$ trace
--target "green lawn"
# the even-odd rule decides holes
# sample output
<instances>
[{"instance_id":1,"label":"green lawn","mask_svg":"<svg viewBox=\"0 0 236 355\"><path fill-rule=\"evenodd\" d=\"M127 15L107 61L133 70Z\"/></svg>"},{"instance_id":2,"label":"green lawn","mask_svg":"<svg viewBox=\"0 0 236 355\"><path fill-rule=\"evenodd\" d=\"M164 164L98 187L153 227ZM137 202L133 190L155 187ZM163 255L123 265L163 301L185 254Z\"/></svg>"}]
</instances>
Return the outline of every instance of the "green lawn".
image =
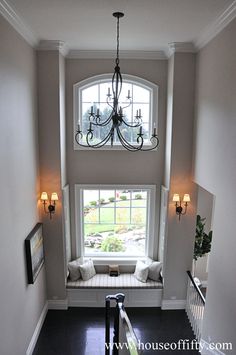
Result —
<instances>
[{"instance_id":1,"label":"green lawn","mask_svg":"<svg viewBox=\"0 0 236 355\"><path fill-rule=\"evenodd\" d=\"M131 228L133 229L138 226L143 226L146 222L146 200L126 200L124 201L117 201L115 205L115 203L110 203L96 207L92 208L88 214L84 216L85 228L85 235L89 235L93 233L99 233L113 231L117 233L122 229L127 228L125 229ZM131 215L130 214L130 203L132 204ZM100 213L100 224L99 221L99 211ZM114 224L116 216L116 224ZM116 204L116 209L114 208Z\"/></svg>"}]
</instances>

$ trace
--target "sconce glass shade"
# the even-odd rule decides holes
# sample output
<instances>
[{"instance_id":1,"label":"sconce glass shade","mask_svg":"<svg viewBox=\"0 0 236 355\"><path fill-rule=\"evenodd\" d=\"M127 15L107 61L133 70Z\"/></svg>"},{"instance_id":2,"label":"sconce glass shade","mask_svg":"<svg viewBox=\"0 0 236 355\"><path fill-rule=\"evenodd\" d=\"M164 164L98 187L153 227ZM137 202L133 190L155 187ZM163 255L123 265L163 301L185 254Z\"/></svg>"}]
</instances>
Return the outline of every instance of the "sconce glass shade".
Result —
<instances>
[{"instance_id":1,"label":"sconce glass shade","mask_svg":"<svg viewBox=\"0 0 236 355\"><path fill-rule=\"evenodd\" d=\"M58 200L58 196L56 192L53 192L51 195L51 201L57 201Z\"/></svg>"},{"instance_id":2,"label":"sconce glass shade","mask_svg":"<svg viewBox=\"0 0 236 355\"><path fill-rule=\"evenodd\" d=\"M179 194L174 194L173 197L173 202L180 202L180 198Z\"/></svg>"},{"instance_id":3,"label":"sconce glass shade","mask_svg":"<svg viewBox=\"0 0 236 355\"><path fill-rule=\"evenodd\" d=\"M190 195L188 194L184 194L183 201L184 202L190 202L191 200L190 199Z\"/></svg>"},{"instance_id":4,"label":"sconce glass shade","mask_svg":"<svg viewBox=\"0 0 236 355\"><path fill-rule=\"evenodd\" d=\"M41 200L44 200L42 201L48 200L48 197L47 192L42 192L41 196Z\"/></svg>"}]
</instances>

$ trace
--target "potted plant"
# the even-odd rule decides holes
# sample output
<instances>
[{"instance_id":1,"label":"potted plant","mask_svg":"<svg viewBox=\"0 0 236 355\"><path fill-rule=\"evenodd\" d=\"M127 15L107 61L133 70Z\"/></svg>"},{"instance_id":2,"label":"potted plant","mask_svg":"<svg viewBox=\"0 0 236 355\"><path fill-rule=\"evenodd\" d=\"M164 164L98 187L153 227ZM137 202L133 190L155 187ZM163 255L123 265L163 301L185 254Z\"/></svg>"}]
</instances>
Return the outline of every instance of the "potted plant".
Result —
<instances>
[{"instance_id":1,"label":"potted plant","mask_svg":"<svg viewBox=\"0 0 236 355\"><path fill-rule=\"evenodd\" d=\"M197 215L196 227L196 231L194 249L194 275L195 273L196 267L196 263L198 259L198 258L202 257L211 251L212 234L212 230L207 234L205 231L205 222L206 218L203 218L199 215Z\"/></svg>"}]
</instances>

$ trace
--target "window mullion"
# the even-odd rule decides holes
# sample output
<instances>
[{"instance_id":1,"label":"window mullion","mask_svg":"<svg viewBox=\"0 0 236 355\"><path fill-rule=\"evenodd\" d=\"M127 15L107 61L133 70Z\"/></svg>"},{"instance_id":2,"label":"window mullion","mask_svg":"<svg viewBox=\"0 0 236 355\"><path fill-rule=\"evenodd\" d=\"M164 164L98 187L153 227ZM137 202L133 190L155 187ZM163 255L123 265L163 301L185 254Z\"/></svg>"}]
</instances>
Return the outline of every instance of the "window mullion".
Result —
<instances>
[{"instance_id":1,"label":"window mullion","mask_svg":"<svg viewBox=\"0 0 236 355\"><path fill-rule=\"evenodd\" d=\"M100 201L101 199L100 194L100 190L98 190L99 192L98 196L99 198L98 202L99 206L98 205L99 210L98 210L99 224L101 224L101 219L100 206Z\"/></svg>"},{"instance_id":2,"label":"window mullion","mask_svg":"<svg viewBox=\"0 0 236 355\"><path fill-rule=\"evenodd\" d=\"M115 194L114 207L114 221L115 223L114 224L116 225L116 202L117 190L114 190Z\"/></svg>"}]
</instances>

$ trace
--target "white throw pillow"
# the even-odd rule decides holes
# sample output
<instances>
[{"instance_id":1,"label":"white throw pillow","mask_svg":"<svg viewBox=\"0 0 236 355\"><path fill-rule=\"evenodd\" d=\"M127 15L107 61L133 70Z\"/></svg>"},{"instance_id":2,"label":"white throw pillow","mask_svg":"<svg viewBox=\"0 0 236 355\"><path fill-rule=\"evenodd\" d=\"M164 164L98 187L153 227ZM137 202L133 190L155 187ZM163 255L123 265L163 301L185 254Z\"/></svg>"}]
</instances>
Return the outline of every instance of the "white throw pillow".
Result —
<instances>
[{"instance_id":1,"label":"white throw pillow","mask_svg":"<svg viewBox=\"0 0 236 355\"><path fill-rule=\"evenodd\" d=\"M83 280L86 281L90 279L94 276L96 275L96 271L94 267L93 261L92 260L88 260L88 261L81 265L80 264L80 269L81 275Z\"/></svg>"},{"instance_id":2,"label":"white throw pillow","mask_svg":"<svg viewBox=\"0 0 236 355\"><path fill-rule=\"evenodd\" d=\"M136 266L135 270L134 275L136 278L138 280L144 283L147 281L148 273L149 270L148 265L139 260L138 260L136 264Z\"/></svg>"},{"instance_id":3,"label":"white throw pillow","mask_svg":"<svg viewBox=\"0 0 236 355\"><path fill-rule=\"evenodd\" d=\"M160 279L160 272L162 267L162 263L157 261L153 261L152 263L148 265L148 278L152 279L150 280L159 281Z\"/></svg>"},{"instance_id":4,"label":"white throw pillow","mask_svg":"<svg viewBox=\"0 0 236 355\"><path fill-rule=\"evenodd\" d=\"M79 279L81 277L80 268L79 270L79 265L82 264L83 261L82 258L78 258L78 259L72 261L68 263L68 266L69 276L71 280L71 281L75 281Z\"/></svg>"}]
</instances>

